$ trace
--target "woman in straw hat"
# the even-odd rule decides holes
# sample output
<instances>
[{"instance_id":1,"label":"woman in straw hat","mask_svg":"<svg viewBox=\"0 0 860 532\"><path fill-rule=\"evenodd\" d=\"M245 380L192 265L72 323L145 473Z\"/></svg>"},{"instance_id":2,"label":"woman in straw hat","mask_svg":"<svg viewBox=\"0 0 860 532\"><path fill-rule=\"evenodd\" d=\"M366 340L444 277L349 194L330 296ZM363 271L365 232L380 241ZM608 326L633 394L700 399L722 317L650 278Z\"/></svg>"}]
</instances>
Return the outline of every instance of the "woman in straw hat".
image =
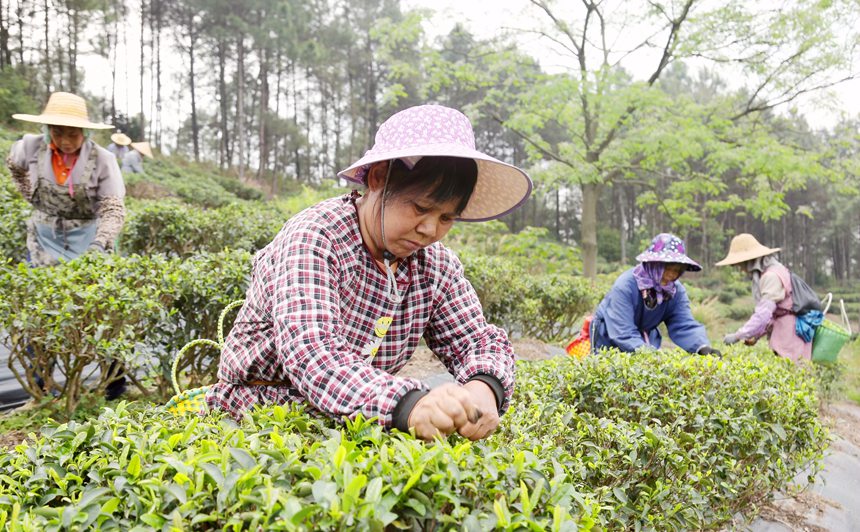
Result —
<instances>
[{"instance_id":1,"label":"woman in straw hat","mask_svg":"<svg viewBox=\"0 0 860 532\"><path fill-rule=\"evenodd\" d=\"M117 161L122 161L124 157L129 151L129 146L132 142L131 138L119 131L111 135L111 143L105 148L116 157Z\"/></svg>"},{"instance_id":2,"label":"woman in straw hat","mask_svg":"<svg viewBox=\"0 0 860 532\"><path fill-rule=\"evenodd\" d=\"M742 340L751 345L763 336L767 335L771 349L780 356L796 361L811 359L812 342L807 342L796 333L796 316L791 313L792 303L790 271L776 259L776 254L781 248L769 248L759 243L753 235L744 233L736 236L731 241L728 255L715 265L720 266L733 265L750 276L752 280L752 290L756 305L753 314L741 328L724 338L725 344L732 344Z\"/></svg>"},{"instance_id":3,"label":"woman in straw hat","mask_svg":"<svg viewBox=\"0 0 860 532\"><path fill-rule=\"evenodd\" d=\"M475 441L492 433L510 403L514 384L514 351L504 331L484 321L481 305L456 256L440 242L455 221L495 220L519 207L531 193L531 180L523 171L475 150L471 122L458 111L438 105L423 105L400 111L381 124L373 148L338 176L367 187L366 191L324 201L291 218L274 240L257 254L245 302L222 349L218 381L206 394L207 405L239 417L255 404L298 401L328 415L376 417L382 426L414 431L422 439L455 432ZM394 376L408 361L422 337L457 381L433 389L417 379Z\"/></svg>"},{"instance_id":4,"label":"woman in straw hat","mask_svg":"<svg viewBox=\"0 0 860 532\"><path fill-rule=\"evenodd\" d=\"M125 214L124 200L125 188L115 156L89 138L88 129L111 129L110 125L90 122L84 99L73 94L62 92L54 92L41 115L14 114L12 118L44 125L43 134L27 134L12 146L7 163L14 181L24 198L34 206L27 227L28 262L36 267L56 264L61 259L71 261L87 251L110 252L123 225Z\"/></svg>"},{"instance_id":5,"label":"woman in straw hat","mask_svg":"<svg viewBox=\"0 0 860 532\"><path fill-rule=\"evenodd\" d=\"M150 146L148 142L131 142L131 148L122 160L122 173L143 173L143 157L153 158L153 155Z\"/></svg>"},{"instance_id":6,"label":"woman in straw hat","mask_svg":"<svg viewBox=\"0 0 860 532\"><path fill-rule=\"evenodd\" d=\"M711 347L704 326L693 318L685 288L679 279L685 271L701 271L701 266L686 255L684 242L676 236L668 233L661 233L654 237L648 248L636 258L640 264L626 271L616 280L611 289L601 302L594 316L590 335L593 349L614 348L628 352L661 348L662 339L657 325L665 323L670 337L675 344L690 353L720 355L719 351Z\"/></svg>"}]
</instances>

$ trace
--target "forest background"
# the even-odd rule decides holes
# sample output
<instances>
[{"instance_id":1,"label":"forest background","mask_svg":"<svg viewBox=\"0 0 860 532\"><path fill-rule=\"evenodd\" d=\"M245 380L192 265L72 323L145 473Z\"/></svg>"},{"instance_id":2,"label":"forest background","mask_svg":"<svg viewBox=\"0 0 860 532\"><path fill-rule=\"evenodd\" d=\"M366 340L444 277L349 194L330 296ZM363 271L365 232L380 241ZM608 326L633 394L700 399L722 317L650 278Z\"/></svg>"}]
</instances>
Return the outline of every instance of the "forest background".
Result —
<instances>
[{"instance_id":1,"label":"forest background","mask_svg":"<svg viewBox=\"0 0 860 532\"><path fill-rule=\"evenodd\" d=\"M582 273L592 278L603 263L628 263L655 232L672 231L686 238L691 255L710 265L722 256L732 235L751 231L770 246L783 248L782 260L814 282L855 279L860 273L857 117L844 113L828 128L812 129L806 117L835 102L827 91L856 76L860 9L855 1L715 2L702 0L644 1L520 2L526 18L509 21L513 30L494 38L480 38L461 23L444 35L433 37L433 12L406 8L399 1L153 0L2 0L0 6L0 116L37 111L52 90L87 92L85 79L111 79L107 93L86 94L93 107L136 140L147 139L162 150L213 164L264 187L272 197L294 190L294 183L321 184L368 149L378 124L399 108L430 101L462 109L474 120L479 148L529 169L537 187L527 206L504 220L511 231L542 226L555 240L582 250ZM103 56L110 72L84 71L81 66L92 56ZM544 44L549 61L522 44L522 36ZM138 72L129 72L129 51L133 53Z\"/></svg>"}]
</instances>

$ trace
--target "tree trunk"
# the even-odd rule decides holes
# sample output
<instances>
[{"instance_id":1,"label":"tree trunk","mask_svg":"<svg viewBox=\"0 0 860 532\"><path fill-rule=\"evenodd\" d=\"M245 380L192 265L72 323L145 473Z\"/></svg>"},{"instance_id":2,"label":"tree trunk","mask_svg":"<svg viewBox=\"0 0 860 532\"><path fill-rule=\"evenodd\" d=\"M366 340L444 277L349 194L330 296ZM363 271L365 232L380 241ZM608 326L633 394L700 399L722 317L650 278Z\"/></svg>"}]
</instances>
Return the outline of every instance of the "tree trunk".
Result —
<instances>
[{"instance_id":1,"label":"tree trunk","mask_svg":"<svg viewBox=\"0 0 860 532\"><path fill-rule=\"evenodd\" d=\"M19 43L19 47L18 51L19 55L19 63L22 67L25 64L24 59L24 14L27 12L26 7L26 0L20 0L20 1L16 10L16 15L19 31L18 37Z\"/></svg>"},{"instance_id":2,"label":"tree trunk","mask_svg":"<svg viewBox=\"0 0 860 532\"><path fill-rule=\"evenodd\" d=\"M619 213L620 217L620 226L619 230L620 242L620 261L622 265L627 265L627 228L628 224L627 217L627 210L626 199L623 186L619 185L617 188Z\"/></svg>"},{"instance_id":3,"label":"tree trunk","mask_svg":"<svg viewBox=\"0 0 860 532\"><path fill-rule=\"evenodd\" d=\"M115 6L114 11L113 29L109 31L105 28L107 32L108 57L110 62L111 78L111 93L110 97L111 111L111 123L115 125L117 121L116 108L116 85L117 63L117 52L119 36L119 8Z\"/></svg>"},{"instance_id":4,"label":"tree trunk","mask_svg":"<svg viewBox=\"0 0 860 532\"><path fill-rule=\"evenodd\" d=\"M2 69L11 66L11 59L8 46L9 33L8 28L8 17L4 16L4 3L0 0L0 69ZM6 8L8 9L8 4L6 4Z\"/></svg>"},{"instance_id":5,"label":"tree trunk","mask_svg":"<svg viewBox=\"0 0 860 532\"><path fill-rule=\"evenodd\" d=\"M144 92L145 58L144 54L145 38L144 40L147 5L146 0L141 0L140 21L140 36L139 59L139 90L140 112L140 130L141 140L146 139L146 129Z\"/></svg>"},{"instance_id":6,"label":"tree trunk","mask_svg":"<svg viewBox=\"0 0 860 532\"><path fill-rule=\"evenodd\" d=\"M237 43L237 109L235 127L235 132L236 144L238 152L238 172L240 180L244 181L245 165L245 154L243 138L244 124L244 88L245 64L244 36L239 36Z\"/></svg>"},{"instance_id":7,"label":"tree trunk","mask_svg":"<svg viewBox=\"0 0 860 532\"><path fill-rule=\"evenodd\" d=\"M262 177L268 166L269 150L267 139L267 129L266 124L268 112L269 99L270 99L269 93L268 72L269 51L267 47L262 47L259 52L260 58L260 62L259 83L260 87L259 106L259 127L258 132L259 154L259 162L257 174L258 179Z\"/></svg>"},{"instance_id":8,"label":"tree trunk","mask_svg":"<svg viewBox=\"0 0 860 532\"><path fill-rule=\"evenodd\" d=\"M152 135L157 145L161 145L162 139L162 95L161 72L161 55L160 42L162 23L162 9L161 0L152 0L150 3L150 30L151 40L153 41L151 59L155 61L155 68L151 70L151 75L153 70L155 75L155 108L154 117L155 127Z\"/></svg>"},{"instance_id":9,"label":"tree trunk","mask_svg":"<svg viewBox=\"0 0 860 532\"><path fill-rule=\"evenodd\" d=\"M227 169L232 161L228 140L229 139L228 118L228 100L226 84L226 45L223 40L219 40L217 48L219 72L218 90L219 94L220 120L221 139L219 145L219 167L223 169Z\"/></svg>"},{"instance_id":10,"label":"tree trunk","mask_svg":"<svg viewBox=\"0 0 860 532\"><path fill-rule=\"evenodd\" d=\"M81 17L79 9L70 9L70 17L72 24L72 32L70 37L69 62L69 90L73 93L78 93L77 67L78 43L81 38Z\"/></svg>"},{"instance_id":11,"label":"tree trunk","mask_svg":"<svg viewBox=\"0 0 860 532\"><path fill-rule=\"evenodd\" d=\"M596 278L597 246L597 205L600 191L598 183L587 183L581 185L582 195L582 203L581 239L583 254L583 272L584 276L592 280Z\"/></svg>"},{"instance_id":12,"label":"tree trunk","mask_svg":"<svg viewBox=\"0 0 860 532\"><path fill-rule=\"evenodd\" d=\"M189 33L189 55L190 69L189 73L190 77L191 109L192 133L192 137L194 157L196 162L200 162L199 137L199 129L196 102L195 56L196 34L196 30L193 18L193 14L191 14L188 21Z\"/></svg>"},{"instance_id":13,"label":"tree trunk","mask_svg":"<svg viewBox=\"0 0 860 532\"><path fill-rule=\"evenodd\" d=\"M50 94L52 91L52 70L51 65L50 42L51 42L50 35L49 13L50 13L48 0L44 0L43 4L44 10L45 47L44 50L44 61L46 90L46 94ZM23 27L21 27L21 41L22 54L23 52Z\"/></svg>"}]
</instances>

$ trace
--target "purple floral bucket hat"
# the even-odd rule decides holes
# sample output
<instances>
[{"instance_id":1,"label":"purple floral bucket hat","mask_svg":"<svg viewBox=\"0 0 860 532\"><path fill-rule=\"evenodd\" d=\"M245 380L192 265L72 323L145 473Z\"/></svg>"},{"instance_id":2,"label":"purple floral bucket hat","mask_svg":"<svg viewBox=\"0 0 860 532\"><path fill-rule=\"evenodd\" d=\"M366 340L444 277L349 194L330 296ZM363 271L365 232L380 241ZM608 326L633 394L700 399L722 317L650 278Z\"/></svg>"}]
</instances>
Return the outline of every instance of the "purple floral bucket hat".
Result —
<instances>
[{"instance_id":1,"label":"purple floral bucket hat","mask_svg":"<svg viewBox=\"0 0 860 532\"><path fill-rule=\"evenodd\" d=\"M640 262L651 262L678 263L687 265L688 271L701 271L702 267L686 255L685 246L684 242L677 236L667 233L661 233L654 237L651 243L647 249L636 257L636 260Z\"/></svg>"},{"instance_id":2,"label":"purple floral bucket hat","mask_svg":"<svg viewBox=\"0 0 860 532\"><path fill-rule=\"evenodd\" d=\"M459 219L463 221L483 221L499 218L513 211L525 202L532 190L532 181L524 171L512 165L502 162L475 149L474 133L469 119L459 111L439 105L423 105L408 108L393 115L381 125L375 137L374 145L364 156L349 167L338 173L338 177L362 185L364 176L372 163L400 158L411 168L422 156L448 156L474 159L477 164L478 172L476 185L470 200Z\"/></svg>"}]
</instances>

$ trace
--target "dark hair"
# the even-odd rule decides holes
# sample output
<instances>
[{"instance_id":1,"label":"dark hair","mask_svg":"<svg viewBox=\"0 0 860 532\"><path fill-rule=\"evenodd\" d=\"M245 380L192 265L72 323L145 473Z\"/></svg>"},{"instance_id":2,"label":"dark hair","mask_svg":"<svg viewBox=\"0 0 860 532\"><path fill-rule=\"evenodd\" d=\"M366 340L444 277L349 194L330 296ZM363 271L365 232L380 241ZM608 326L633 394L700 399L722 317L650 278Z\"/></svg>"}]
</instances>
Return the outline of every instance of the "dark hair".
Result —
<instances>
[{"instance_id":1,"label":"dark hair","mask_svg":"<svg viewBox=\"0 0 860 532\"><path fill-rule=\"evenodd\" d=\"M477 163L471 158L440 156L425 156L420 159L410 171L402 160L396 159L391 161L392 166L387 187L387 197L412 196L425 196L437 203L445 203L454 199L460 199L455 209L459 215L466 207L477 183Z\"/></svg>"}]
</instances>

